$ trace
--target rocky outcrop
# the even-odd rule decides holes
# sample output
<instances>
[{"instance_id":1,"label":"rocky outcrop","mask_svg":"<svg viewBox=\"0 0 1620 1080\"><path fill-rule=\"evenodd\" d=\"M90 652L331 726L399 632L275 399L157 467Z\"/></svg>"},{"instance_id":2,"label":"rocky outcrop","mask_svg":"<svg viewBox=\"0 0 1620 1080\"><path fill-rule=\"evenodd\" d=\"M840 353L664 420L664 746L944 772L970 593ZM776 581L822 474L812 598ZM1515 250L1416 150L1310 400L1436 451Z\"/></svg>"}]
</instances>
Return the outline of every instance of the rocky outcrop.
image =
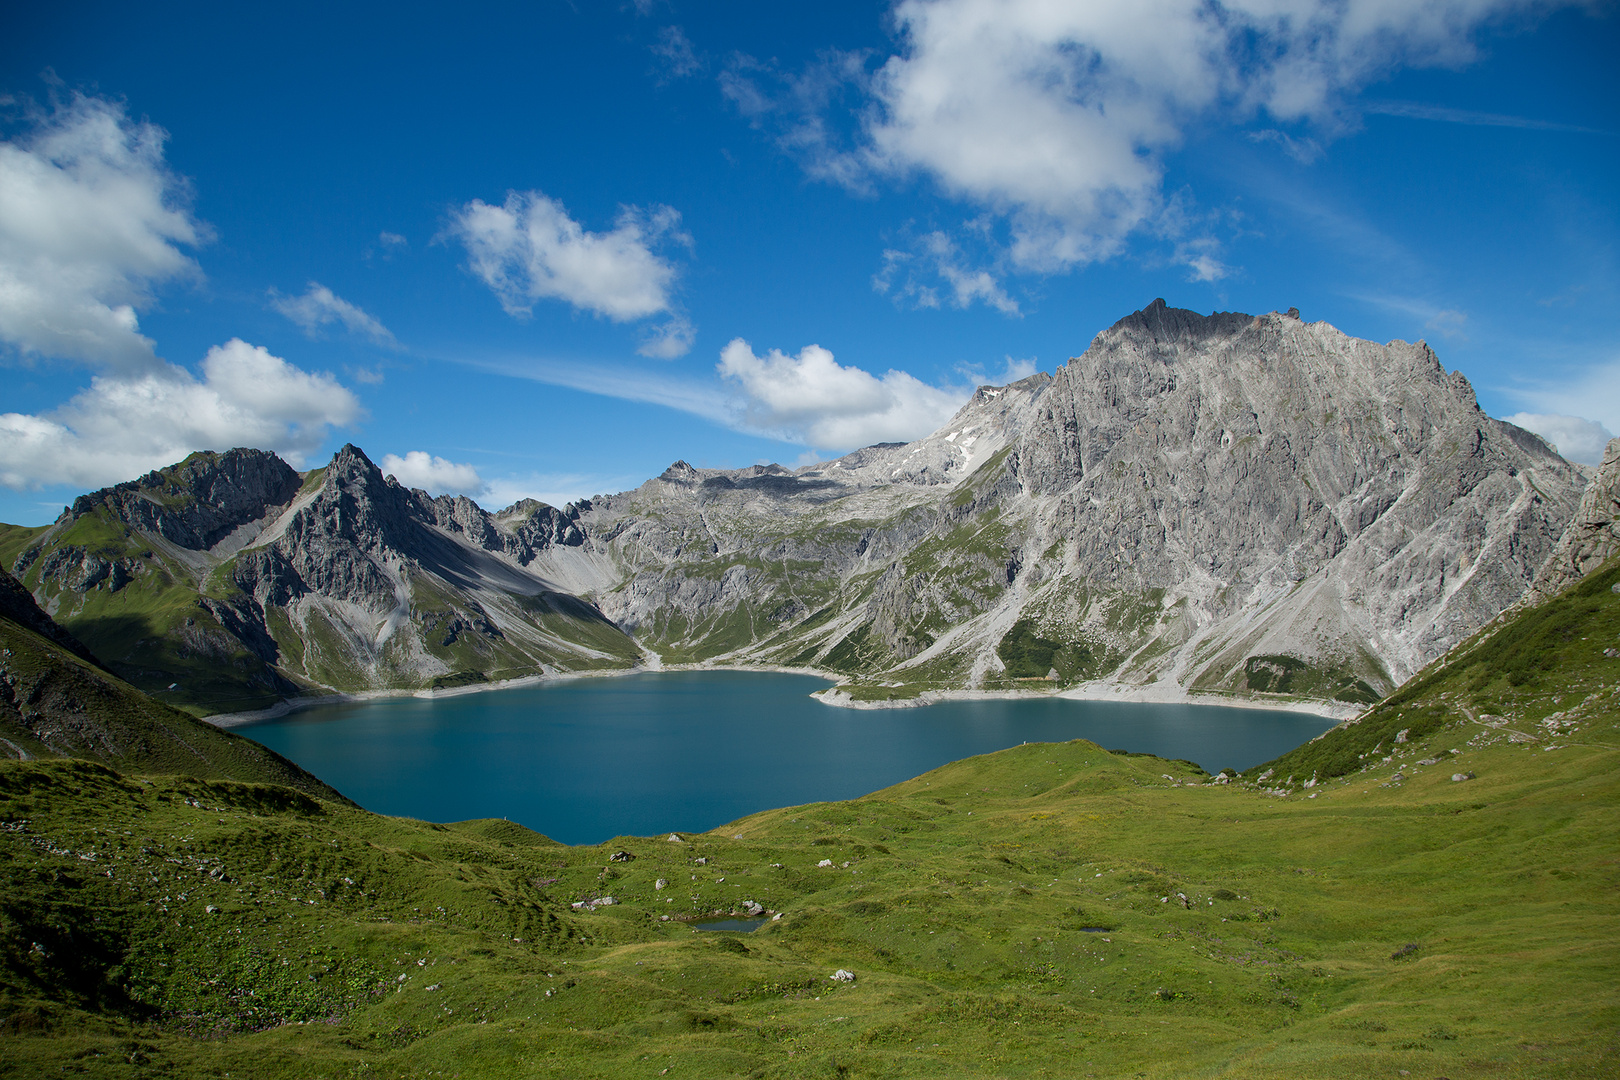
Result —
<instances>
[{"instance_id":1,"label":"rocky outcrop","mask_svg":"<svg viewBox=\"0 0 1620 1080\"><path fill-rule=\"evenodd\" d=\"M41 610L33 597L14 576L0 568L0 619L7 620L47 640L68 653L97 667L101 666L90 650L50 618Z\"/></svg>"},{"instance_id":2,"label":"rocky outcrop","mask_svg":"<svg viewBox=\"0 0 1620 1080\"><path fill-rule=\"evenodd\" d=\"M1585 491L1573 519L1555 549L1538 571L1534 583L1535 597L1542 599L1552 597L1620 553L1620 437L1607 443L1603 461Z\"/></svg>"},{"instance_id":3,"label":"rocky outcrop","mask_svg":"<svg viewBox=\"0 0 1620 1080\"><path fill-rule=\"evenodd\" d=\"M269 508L287 505L300 488L301 476L272 452L236 448L224 453L200 452L167 469L77 498L65 515L70 522L91 513L104 506L114 518L144 532L156 534L183 548L202 551L212 547L243 524L261 519Z\"/></svg>"}]
</instances>

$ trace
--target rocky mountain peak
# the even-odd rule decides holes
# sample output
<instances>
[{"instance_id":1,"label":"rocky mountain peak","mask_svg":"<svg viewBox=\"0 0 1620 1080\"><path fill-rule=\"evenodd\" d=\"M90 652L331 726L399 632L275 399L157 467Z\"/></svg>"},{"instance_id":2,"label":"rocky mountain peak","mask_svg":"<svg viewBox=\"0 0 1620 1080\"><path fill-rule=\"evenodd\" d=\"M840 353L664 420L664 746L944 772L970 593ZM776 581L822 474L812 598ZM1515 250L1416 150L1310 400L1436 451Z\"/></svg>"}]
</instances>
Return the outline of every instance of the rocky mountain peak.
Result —
<instances>
[{"instance_id":1,"label":"rocky mountain peak","mask_svg":"<svg viewBox=\"0 0 1620 1080\"><path fill-rule=\"evenodd\" d=\"M269 508L287 504L300 488L301 476L272 452L238 447L223 453L195 452L176 465L148 473L138 479L78 497L57 523L65 526L103 507L126 526L157 534L185 549L206 551L242 523L262 517Z\"/></svg>"},{"instance_id":2,"label":"rocky mountain peak","mask_svg":"<svg viewBox=\"0 0 1620 1080\"><path fill-rule=\"evenodd\" d=\"M657 478L663 481L675 483L691 483L697 481L700 475L697 470L684 460L676 460Z\"/></svg>"}]
</instances>

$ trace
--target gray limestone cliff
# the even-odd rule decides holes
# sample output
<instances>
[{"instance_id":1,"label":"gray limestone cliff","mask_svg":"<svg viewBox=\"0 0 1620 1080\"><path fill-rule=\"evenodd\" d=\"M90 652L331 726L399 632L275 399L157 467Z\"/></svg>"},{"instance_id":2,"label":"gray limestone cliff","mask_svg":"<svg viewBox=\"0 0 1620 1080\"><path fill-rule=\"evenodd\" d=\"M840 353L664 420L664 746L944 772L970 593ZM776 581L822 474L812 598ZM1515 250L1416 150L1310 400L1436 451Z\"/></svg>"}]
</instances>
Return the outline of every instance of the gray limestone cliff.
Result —
<instances>
[{"instance_id":1,"label":"gray limestone cliff","mask_svg":"<svg viewBox=\"0 0 1620 1080\"><path fill-rule=\"evenodd\" d=\"M911 445L872 447L820 467L695 471L681 462L634 492L598 501L578 518L588 542L577 553L608 554L614 570L592 592L607 615L669 658L803 664L850 675L872 697L939 689L1095 682L1136 690L1279 694L1360 702L1375 699L1521 597L1573 515L1585 477L1536 436L1482 413L1465 378L1445 371L1425 344L1363 342L1293 314L1200 316L1159 302L1118 322L1057 373L979 392L944 429ZM577 559L553 548L540 559L561 567Z\"/></svg>"},{"instance_id":2,"label":"gray limestone cliff","mask_svg":"<svg viewBox=\"0 0 1620 1080\"><path fill-rule=\"evenodd\" d=\"M1609 560L1620 555L1620 437L1608 442L1603 460L1582 496L1578 509L1556 548L1540 568L1533 583L1537 598L1550 598Z\"/></svg>"}]
</instances>

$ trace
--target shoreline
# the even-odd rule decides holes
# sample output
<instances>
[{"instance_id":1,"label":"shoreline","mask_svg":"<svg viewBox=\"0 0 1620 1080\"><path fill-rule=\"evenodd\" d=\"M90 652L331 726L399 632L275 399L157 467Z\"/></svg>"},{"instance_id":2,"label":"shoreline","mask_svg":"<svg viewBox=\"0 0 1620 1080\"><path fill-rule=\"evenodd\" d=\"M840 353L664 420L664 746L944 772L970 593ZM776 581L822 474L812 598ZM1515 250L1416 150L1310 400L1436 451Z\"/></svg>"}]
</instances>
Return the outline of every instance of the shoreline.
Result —
<instances>
[{"instance_id":1,"label":"shoreline","mask_svg":"<svg viewBox=\"0 0 1620 1080\"><path fill-rule=\"evenodd\" d=\"M1143 686L1092 682L1053 692L1018 690L927 690L913 698L870 701L856 700L840 690L842 684L810 695L830 707L871 710L914 708L950 701L1059 699L1137 704L1180 704L1301 713L1313 715L1338 723L1360 716L1367 707L1313 700L1247 699L1215 694L1189 692L1179 687Z\"/></svg>"},{"instance_id":2,"label":"shoreline","mask_svg":"<svg viewBox=\"0 0 1620 1080\"><path fill-rule=\"evenodd\" d=\"M333 705L358 704L394 698L413 698L431 700L587 678L610 678L658 672L730 671L804 675L826 680L835 684L807 696L828 707L864 710L918 708L949 701L1061 699L1146 704L1182 704L1304 713L1339 723L1360 716L1367 707L1312 700L1244 699L1215 694L1189 692L1182 688L1153 684L1138 686L1093 681L1053 692L1025 690L927 690L912 698L860 702L841 690L845 677L816 669L773 665L695 663L669 665L656 661L623 669L530 674L509 679L436 690L403 688L331 693L283 700L266 709L214 714L200 719L223 730L281 719L303 710Z\"/></svg>"}]
</instances>

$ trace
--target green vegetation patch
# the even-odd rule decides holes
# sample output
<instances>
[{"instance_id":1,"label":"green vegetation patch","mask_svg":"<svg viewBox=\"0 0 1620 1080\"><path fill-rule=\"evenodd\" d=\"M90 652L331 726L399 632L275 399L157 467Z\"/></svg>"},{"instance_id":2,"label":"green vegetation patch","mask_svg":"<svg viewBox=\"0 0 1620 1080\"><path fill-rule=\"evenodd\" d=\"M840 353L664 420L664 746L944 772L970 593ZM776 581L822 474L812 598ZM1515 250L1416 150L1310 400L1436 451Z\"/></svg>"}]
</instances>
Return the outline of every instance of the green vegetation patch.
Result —
<instances>
[{"instance_id":1,"label":"green vegetation patch","mask_svg":"<svg viewBox=\"0 0 1620 1080\"><path fill-rule=\"evenodd\" d=\"M461 670L432 679L428 687L435 690L447 689L482 684L489 682L488 676L482 671L476 670Z\"/></svg>"},{"instance_id":2,"label":"green vegetation patch","mask_svg":"<svg viewBox=\"0 0 1620 1080\"><path fill-rule=\"evenodd\" d=\"M1246 687L1253 692L1324 698L1355 704L1373 704L1379 700L1379 693L1364 680L1343 669L1318 667L1288 655L1258 655L1249 657L1245 663Z\"/></svg>"},{"instance_id":3,"label":"green vegetation patch","mask_svg":"<svg viewBox=\"0 0 1620 1080\"><path fill-rule=\"evenodd\" d=\"M1075 672L1087 669L1095 664L1089 647L1050 640L1037 634L1033 620L1021 618L998 643L997 652L1006 667L1006 674L1012 678L1045 678L1055 669L1061 678L1072 678ZM1065 677L1065 668L1070 673Z\"/></svg>"}]
</instances>

